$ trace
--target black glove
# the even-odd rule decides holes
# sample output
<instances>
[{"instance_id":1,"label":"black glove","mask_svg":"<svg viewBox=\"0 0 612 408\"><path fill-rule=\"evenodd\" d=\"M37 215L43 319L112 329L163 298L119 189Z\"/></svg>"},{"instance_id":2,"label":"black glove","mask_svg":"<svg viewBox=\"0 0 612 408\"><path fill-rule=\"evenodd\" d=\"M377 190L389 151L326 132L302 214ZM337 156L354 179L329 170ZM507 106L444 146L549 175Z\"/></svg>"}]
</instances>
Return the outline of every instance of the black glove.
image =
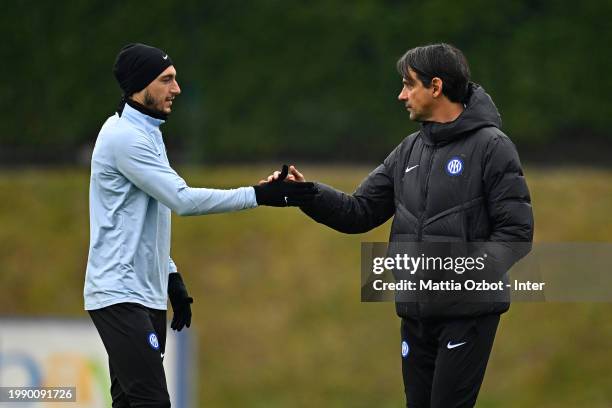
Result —
<instances>
[{"instance_id":1,"label":"black glove","mask_svg":"<svg viewBox=\"0 0 612 408\"><path fill-rule=\"evenodd\" d=\"M193 298L189 297L184 283L180 274L178 273L170 273L168 283L168 293L172 307L174 312L171 324L171 329L181 331L184 326L190 327L192 314L190 304L193 303Z\"/></svg>"},{"instance_id":2,"label":"black glove","mask_svg":"<svg viewBox=\"0 0 612 408\"><path fill-rule=\"evenodd\" d=\"M283 165L281 173L276 180L266 183L254 186L257 204L262 205L278 207L295 206L307 205L313 201L318 191L313 182L304 182L284 181L288 173L288 165Z\"/></svg>"}]
</instances>

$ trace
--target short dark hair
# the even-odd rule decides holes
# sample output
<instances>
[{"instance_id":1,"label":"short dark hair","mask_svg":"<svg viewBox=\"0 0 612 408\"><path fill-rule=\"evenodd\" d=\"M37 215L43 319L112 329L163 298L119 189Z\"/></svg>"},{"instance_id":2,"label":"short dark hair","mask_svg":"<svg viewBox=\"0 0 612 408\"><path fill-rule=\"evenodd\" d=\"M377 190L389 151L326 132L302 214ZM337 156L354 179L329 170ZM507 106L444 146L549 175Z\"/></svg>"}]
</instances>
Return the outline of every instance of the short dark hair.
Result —
<instances>
[{"instance_id":1,"label":"short dark hair","mask_svg":"<svg viewBox=\"0 0 612 408\"><path fill-rule=\"evenodd\" d=\"M466 59L462 52L454 46L444 43L416 47L409 50L397 61L396 67L399 73L405 78L409 76L408 72L409 68L413 70L425 87L430 87L432 79L436 77L440 78L443 83L442 93L452 102L464 103L467 98L468 90L468 84L470 80L470 70Z\"/></svg>"}]
</instances>

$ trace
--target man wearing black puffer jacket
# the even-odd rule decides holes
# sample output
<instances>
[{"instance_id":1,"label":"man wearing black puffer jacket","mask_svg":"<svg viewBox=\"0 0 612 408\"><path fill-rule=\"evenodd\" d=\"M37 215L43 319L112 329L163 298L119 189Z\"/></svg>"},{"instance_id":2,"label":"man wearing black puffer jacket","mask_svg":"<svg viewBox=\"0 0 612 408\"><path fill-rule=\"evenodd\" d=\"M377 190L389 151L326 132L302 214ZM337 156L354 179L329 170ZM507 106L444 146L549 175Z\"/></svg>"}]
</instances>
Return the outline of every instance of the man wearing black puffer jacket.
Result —
<instances>
[{"instance_id":1,"label":"man wearing black puffer jacket","mask_svg":"<svg viewBox=\"0 0 612 408\"><path fill-rule=\"evenodd\" d=\"M302 211L316 221L344 233L363 233L381 225L394 215L389 242L482 242L482 248L488 248L494 268L486 271L503 280L510 266L530 251L533 234L533 219L529 193L515 146L501 130L500 116L492 100L482 87L471 82L468 64L461 51L446 43L413 48L398 60L397 67L403 78L403 88L397 99L405 104L411 119L421 123L421 129L405 138L378 167L372 171L351 196L317 182L319 192L312 204L301 207ZM430 407L443 408L474 406L484 375L501 313L509 309L509 296L494 301L454 302L396 302L396 310L402 321L402 369L408 408ZM303 175L292 165L288 180L305 181ZM279 178L277 172L268 179Z\"/></svg>"}]
</instances>

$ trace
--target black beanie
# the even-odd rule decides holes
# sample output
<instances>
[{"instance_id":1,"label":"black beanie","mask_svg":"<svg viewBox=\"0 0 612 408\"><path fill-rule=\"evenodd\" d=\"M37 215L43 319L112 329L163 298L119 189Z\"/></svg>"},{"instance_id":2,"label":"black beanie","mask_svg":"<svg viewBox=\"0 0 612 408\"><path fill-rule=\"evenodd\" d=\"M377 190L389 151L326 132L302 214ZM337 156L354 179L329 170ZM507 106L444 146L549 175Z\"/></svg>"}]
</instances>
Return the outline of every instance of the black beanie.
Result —
<instances>
[{"instance_id":1,"label":"black beanie","mask_svg":"<svg viewBox=\"0 0 612 408\"><path fill-rule=\"evenodd\" d=\"M139 43L133 43L125 46L121 49L116 58L113 70L114 75L124 93L124 97L129 97L134 93L142 90L167 68L173 64L171 58L164 52L160 49Z\"/></svg>"}]
</instances>

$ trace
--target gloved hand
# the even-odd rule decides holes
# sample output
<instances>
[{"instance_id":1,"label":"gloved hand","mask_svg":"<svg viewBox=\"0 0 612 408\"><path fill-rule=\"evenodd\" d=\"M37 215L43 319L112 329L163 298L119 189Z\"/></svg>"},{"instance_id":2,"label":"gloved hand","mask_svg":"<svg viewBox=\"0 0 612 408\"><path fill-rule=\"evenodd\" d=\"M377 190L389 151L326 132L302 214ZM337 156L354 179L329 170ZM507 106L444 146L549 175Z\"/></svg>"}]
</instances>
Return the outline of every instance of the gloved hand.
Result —
<instances>
[{"instance_id":1,"label":"gloved hand","mask_svg":"<svg viewBox=\"0 0 612 408\"><path fill-rule=\"evenodd\" d=\"M193 303L193 298L189 297L184 283L180 274L178 273L170 273L168 283L168 294L174 312L171 324L171 329L181 331L184 326L190 327L192 314L190 305Z\"/></svg>"},{"instance_id":2,"label":"gloved hand","mask_svg":"<svg viewBox=\"0 0 612 408\"><path fill-rule=\"evenodd\" d=\"M276 180L254 186L257 204L277 207L296 206L306 205L313 201L318 191L312 182L306 182L284 181L288 173L288 165L283 165L281 173Z\"/></svg>"}]
</instances>

